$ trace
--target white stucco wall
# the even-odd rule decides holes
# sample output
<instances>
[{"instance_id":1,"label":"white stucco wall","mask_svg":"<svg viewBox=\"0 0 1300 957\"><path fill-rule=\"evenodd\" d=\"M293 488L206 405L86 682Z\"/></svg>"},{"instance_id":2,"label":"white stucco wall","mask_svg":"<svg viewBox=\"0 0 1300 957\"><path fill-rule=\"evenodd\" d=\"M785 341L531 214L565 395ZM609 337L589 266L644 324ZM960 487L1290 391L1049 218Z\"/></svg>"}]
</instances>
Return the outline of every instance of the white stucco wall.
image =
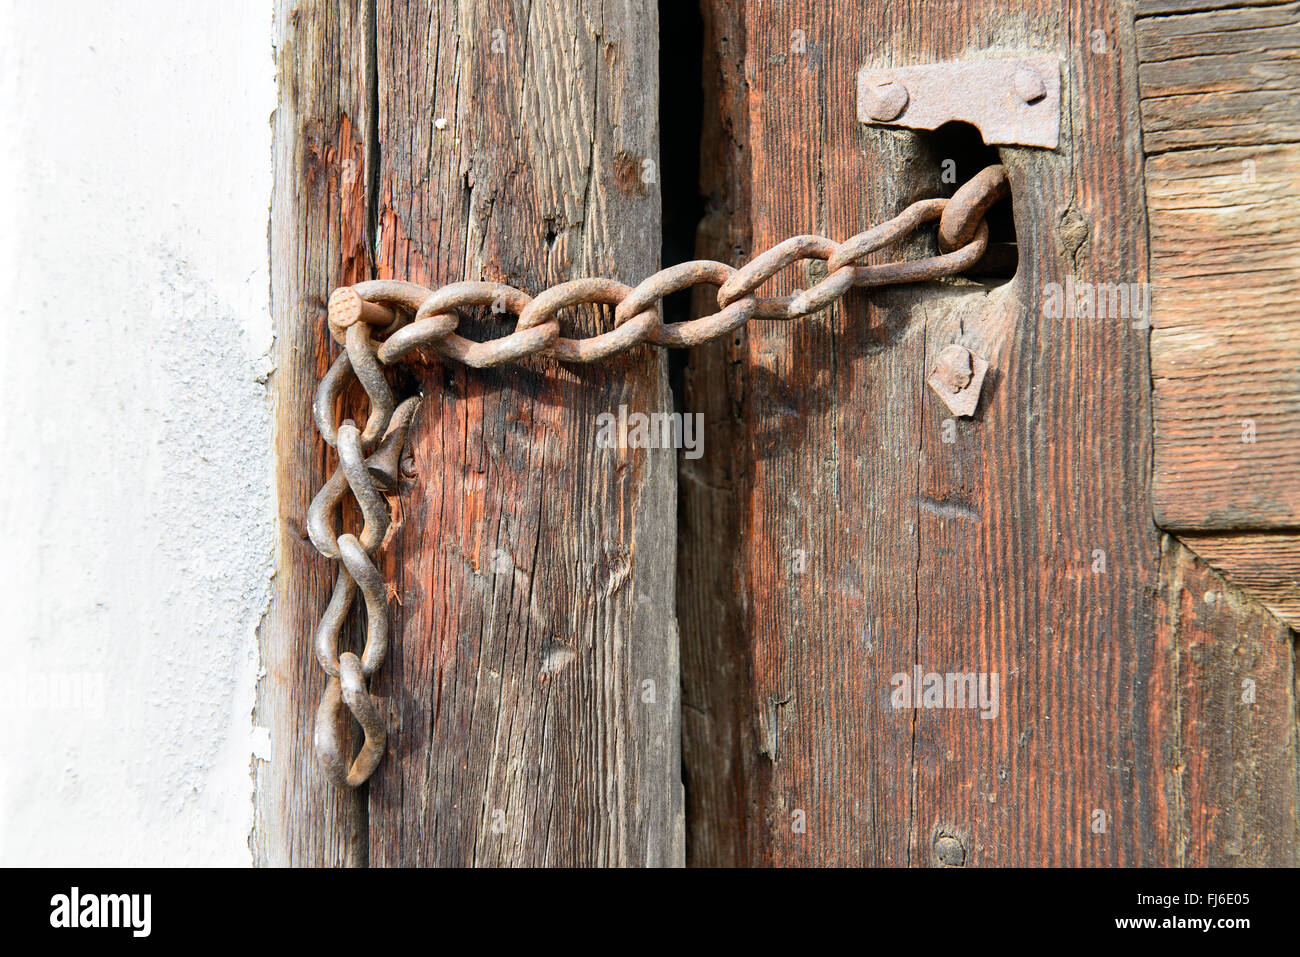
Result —
<instances>
[{"instance_id":1,"label":"white stucco wall","mask_svg":"<svg viewBox=\"0 0 1300 957\"><path fill-rule=\"evenodd\" d=\"M0 0L0 466L0 667L5 678L0 713L0 864L247 864L251 806L251 711L257 662L254 632L268 601L273 545L267 236L274 81L270 1L220 2L53 0L39 4Z\"/></svg>"}]
</instances>

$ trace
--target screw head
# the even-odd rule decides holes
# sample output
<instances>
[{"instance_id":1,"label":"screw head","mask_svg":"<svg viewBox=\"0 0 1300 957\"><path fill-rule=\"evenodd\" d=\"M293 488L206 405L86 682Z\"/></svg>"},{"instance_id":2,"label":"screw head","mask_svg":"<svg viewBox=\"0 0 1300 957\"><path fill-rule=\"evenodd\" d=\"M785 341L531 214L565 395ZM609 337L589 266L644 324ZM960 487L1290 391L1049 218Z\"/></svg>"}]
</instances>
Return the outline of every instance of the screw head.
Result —
<instances>
[{"instance_id":1,"label":"screw head","mask_svg":"<svg viewBox=\"0 0 1300 957\"><path fill-rule=\"evenodd\" d=\"M906 108L909 100L908 92L902 84L887 77L877 77L862 85L863 103L869 115L877 121L886 122L893 120L900 116Z\"/></svg>"},{"instance_id":2,"label":"screw head","mask_svg":"<svg viewBox=\"0 0 1300 957\"><path fill-rule=\"evenodd\" d=\"M1029 67L1025 66L1017 70L1013 80L1015 92L1024 103L1029 104L1036 102L1046 96L1046 88L1043 80L1037 71Z\"/></svg>"},{"instance_id":3,"label":"screw head","mask_svg":"<svg viewBox=\"0 0 1300 957\"><path fill-rule=\"evenodd\" d=\"M934 842L934 851L938 862L941 866L952 867L963 867L966 859L966 850L961 840L953 835L939 835Z\"/></svg>"}]
</instances>

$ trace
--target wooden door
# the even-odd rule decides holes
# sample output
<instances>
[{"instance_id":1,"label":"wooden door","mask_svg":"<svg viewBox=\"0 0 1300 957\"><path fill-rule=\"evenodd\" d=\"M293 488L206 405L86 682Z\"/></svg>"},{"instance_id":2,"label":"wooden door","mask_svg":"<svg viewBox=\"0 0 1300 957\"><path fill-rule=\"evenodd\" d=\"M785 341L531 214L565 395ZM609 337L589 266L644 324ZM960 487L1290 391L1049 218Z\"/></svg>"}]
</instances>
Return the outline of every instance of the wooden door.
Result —
<instances>
[{"instance_id":1,"label":"wooden door","mask_svg":"<svg viewBox=\"0 0 1300 957\"><path fill-rule=\"evenodd\" d=\"M261 863L384 865L1175 865L1296 863L1299 771L1292 634L1282 621L1295 582L1259 549L1293 547L1292 492L1247 474L1180 499L1177 461L1205 462L1189 443L1218 441L1186 415L1208 357L1171 354L1218 249L1194 199L1213 187L1219 143L1179 129L1169 97L1211 97L1238 64L1295 27L1296 3L1251 6L1252 34L1223 49L1196 49L1230 4L1083 0L866 0L848 5L706 0L697 5L557 3L341 1L280 6L272 242L283 537L276 597L265 627L258 722L271 728L274 759L258 765L256 852ZM334 461L310 424L310 394L332 358L323 305L332 288L375 276L436 285L482 277L530 291L585 274L638 282L692 229L696 255L739 265L787 236L812 232L842 240L924 196L951 194L948 159L963 180L994 159L1009 169L1015 266L1000 273L859 293L802 320L757 323L672 360L649 346L593 367L540 359L487 371L431 360L392 374L398 392L422 392L395 534L384 552L395 651L374 685L389 729L388 755L362 790L335 792L313 767L310 719L324 681L307 649L332 573L304 540L300 517ZM854 103L857 70L1032 53L1060 57L1063 128L1059 148L985 147L970 128L927 133L859 124ZM703 457L594 447L595 417L617 409L667 411L704 414ZM1294 137L1267 122L1237 136L1264 183L1251 222L1282 223ZM925 384L938 352L958 342L992 366L974 417L954 418ZM897 678L917 670L997 680L995 707L897 707ZM1152 293L1147 316L1050 316L1044 299L1068 283L1120 284ZM1251 461L1264 469L1300 431L1280 372L1267 444ZM1298 325L1280 257L1259 302L1278 329ZM660 193L664 169L684 192L678 144L699 155L699 205ZM1238 336L1227 404L1249 402L1255 347ZM676 83L699 84L700 101L660 102L660 43ZM765 288L783 294L820 277L815 260L786 269ZM607 329L611 317L592 308L562 315L568 332ZM502 334L491 313L464 318L472 338ZM913 258L933 250L932 235L902 248ZM1221 128L1203 111L1183 127ZM1264 225L1261 249L1287 245ZM1278 54L1270 90L1293 60ZM1241 499L1215 511L1212 494ZM1261 368L1288 361L1278 346ZM705 289L691 307L712 312Z\"/></svg>"},{"instance_id":2,"label":"wooden door","mask_svg":"<svg viewBox=\"0 0 1300 957\"><path fill-rule=\"evenodd\" d=\"M277 758L259 768L258 857L268 863L407 865L668 865L682 861L678 643L673 607L675 465L671 449L636 455L594 447L595 418L606 410L660 411L671 407L663 354L646 349L597 366L567 367L549 359L483 371L439 362L409 365L393 378L398 393L425 395L412 428L395 534L383 557L393 613L393 652L371 689L382 703L389 739L382 771L358 792L332 791L314 766L310 716L325 680L310 658L309 636L328 596L330 570L298 531L307 503L333 467L310 423L310 394L332 357L324 323L326 298L334 287L374 276L437 286L464 279L500 280L531 291L585 275L639 277L655 270L660 243L657 162L657 20L647 4L409 2L281 4L274 305L282 333L279 375L284 553L259 711L271 727ZM592 334L610 318L593 309L565 311L566 335ZM486 309L486 316L464 316L463 335L482 340L504 332Z\"/></svg>"},{"instance_id":3,"label":"wooden door","mask_svg":"<svg viewBox=\"0 0 1300 957\"><path fill-rule=\"evenodd\" d=\"M1081 0L776 4L705 4L706 85L729 139L706 153L705 179L718 211L699 233L700 253L727 256L737 244L761 249L796 231L843 237L942 187L939 172L951 139L859 125L851 107L855 71L996 54L1043 52L1060 55L1064 74L1060 148L997 150L1011 177L1018 258L1014 279L885 291L794 324L752 324L736 342L691 354L685 404L709 409L713 442L701 474L682 482L681 589L688 861L701 864L1102 865L1294 864L1297 779L1293 651L1289 630L1250 597L1230 587L1153 521L1151 364L1147 324L1136 317L1047 319L1043 299L1053 282L1151 284L1146 191L1174 192L1160 165L1177 159L1144 156L1142 120L1153 84L1138 55L1169 61L1157 38L1180 38L1183 58L1219 52L1201 8L1229 4L1116 4ZM891 677L920 665L927 672L993 672L1002 680L1001 714L985 722L968 711L891 708ZM955 421L924 383L937 351L955 341L988 358L996 372L974 419ZM1179 238L1232 255L1228 229L1205 235L1185 226ZM1293 5L1252 13L1295 41ZM1153 289L1157 310L1189 292L1186 272ZM1293 443L1298 435L1292 422L1269 439ZM1151 229L1162 254L1175 238ZM1295 304L1275 307L1295 329ZM1267 213L1284 230L1283 208ZM1179 66L1165 62L1166 86Z\"/></svg>"}]
</instances>

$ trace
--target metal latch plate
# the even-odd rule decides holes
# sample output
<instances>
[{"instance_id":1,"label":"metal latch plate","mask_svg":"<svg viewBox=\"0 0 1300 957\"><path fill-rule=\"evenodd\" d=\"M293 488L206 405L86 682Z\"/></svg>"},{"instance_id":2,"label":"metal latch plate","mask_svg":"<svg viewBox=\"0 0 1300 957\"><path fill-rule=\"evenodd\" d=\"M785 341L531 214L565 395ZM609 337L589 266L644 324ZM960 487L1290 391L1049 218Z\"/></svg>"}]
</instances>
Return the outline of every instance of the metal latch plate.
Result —
<instances>
[{"instance_id":1,"label":"metal latch plate","mask_svg":"<svg viewBox=\"0 0 1300 957\"><path fill-rule=\"evenodd\" d=\"M986 144L1055 148L1059 141L1060 115L1060 63L1053 55L976 61L958 61L889 69L863 67L858 74L857 97L859 119L862 123L933 130L953 120L968 122L979 129Z\"/></svg>"}]
</instances>

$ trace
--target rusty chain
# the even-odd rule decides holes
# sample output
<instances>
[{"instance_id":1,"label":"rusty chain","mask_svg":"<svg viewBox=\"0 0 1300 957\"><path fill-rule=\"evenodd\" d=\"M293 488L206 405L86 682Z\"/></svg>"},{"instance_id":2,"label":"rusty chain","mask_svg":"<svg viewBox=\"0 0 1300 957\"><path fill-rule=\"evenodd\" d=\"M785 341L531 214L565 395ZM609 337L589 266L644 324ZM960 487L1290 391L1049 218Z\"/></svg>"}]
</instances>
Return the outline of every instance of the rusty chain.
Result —
<instances>
[{"instance_id":1,"label":"rusty chain","mask_svg":"<svg viewBox=\"0 0 1300 957\"><path fill-rule=\"evenodd\" d=\"M367 684L384 662L388 647L387 587L374 559L391 529L387 495L396 494L407 432L420 400L414 396L397 405L383 369L426 347L472 367L490 367L536 355L583 363L602 360L645 342L664 347L690 347L721 337L752 319L796 319L828 307L853 288L935 280L967 270L981 258L988 244L987 210L1010 191L1004 166L986 167L948 198L916 201L896 217L840 243L815 235L796 236L777 244L738 269L716 261L691 261L661 270L633 288L607 278L587 278L563 282L533 297L500 282L465 281L432 290L403 280L371 280L335 290L327 304L330 336L344 348L319 384L311 411L320 435L337 452L338 466L308 507L309 540L322 555L339 563L334 589L314 638L315 655L328 680L316 716L315 750L330 781L355 788L369 778L385 752L386 730ZM700 284L717 286L718 313L702 318L664 325L657 304L664 297ZM587 339L562 338L556 315L561 308L586 303L614 306L614 329ZM515 331L489 342L474 342L456 334L460 308L486 306L518 316ZM876 265L856 265L866 255L899 241L937 219L940 255ZM752 294L770 278L799 259L825 260L828 274L810 288L785 297L757 298ZM359 590L366 609L366 636L361 655L337 650L342 629ZM350 419L335 425L335 410L340 394L355 378L369 401L369 415L361 430ZM364 524L358 534L335 533L335 520L347 492L359 506ZM343 750L348 713L364 731L364 744L350 764Z\"/></svg>"}]
</instances>

